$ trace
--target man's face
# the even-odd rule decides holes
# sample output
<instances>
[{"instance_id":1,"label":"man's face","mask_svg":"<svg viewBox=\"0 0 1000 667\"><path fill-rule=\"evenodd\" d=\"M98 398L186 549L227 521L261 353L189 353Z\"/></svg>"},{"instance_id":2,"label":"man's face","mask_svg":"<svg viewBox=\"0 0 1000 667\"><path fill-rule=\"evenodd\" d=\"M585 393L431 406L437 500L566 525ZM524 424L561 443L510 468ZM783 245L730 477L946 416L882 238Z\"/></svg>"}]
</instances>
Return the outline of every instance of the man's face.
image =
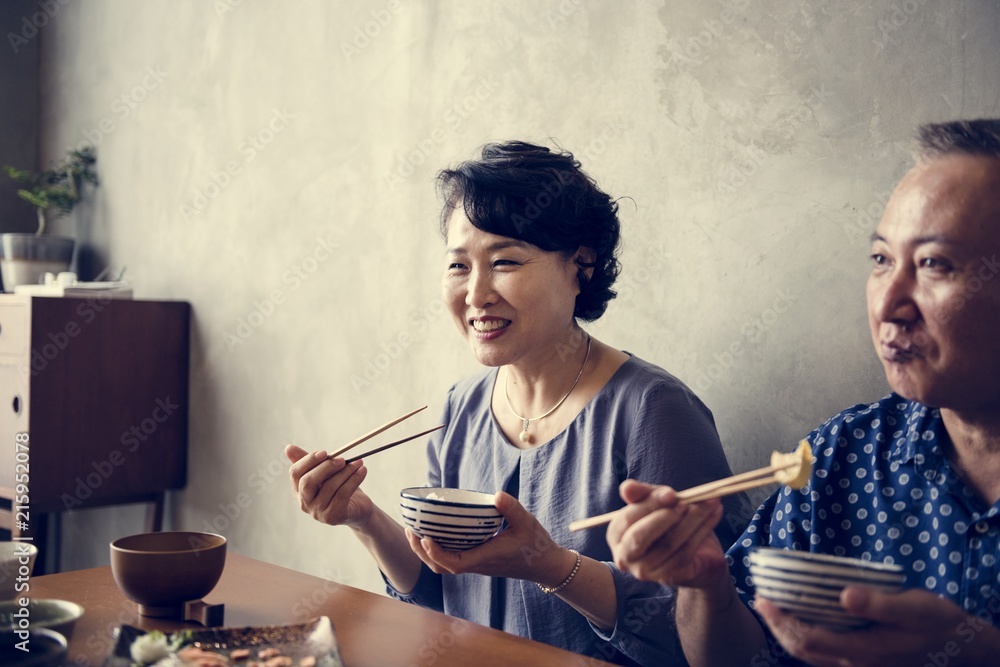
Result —
<instances>
[{"instance_id":1,"label":"man's face","mask_svg":"<svg viewBox=\"0 0 1000 667\"><path fill-rule=\"evenodd\" d=\"M1000 159L956 155L930 159L911 170L897 186L873 237L872 254L874 264L867 286L868 313L873 340L891 388L902 396L928 405L963 412L996 411L1000 405L1000 174Z\"/></svg>"}]
</instances>

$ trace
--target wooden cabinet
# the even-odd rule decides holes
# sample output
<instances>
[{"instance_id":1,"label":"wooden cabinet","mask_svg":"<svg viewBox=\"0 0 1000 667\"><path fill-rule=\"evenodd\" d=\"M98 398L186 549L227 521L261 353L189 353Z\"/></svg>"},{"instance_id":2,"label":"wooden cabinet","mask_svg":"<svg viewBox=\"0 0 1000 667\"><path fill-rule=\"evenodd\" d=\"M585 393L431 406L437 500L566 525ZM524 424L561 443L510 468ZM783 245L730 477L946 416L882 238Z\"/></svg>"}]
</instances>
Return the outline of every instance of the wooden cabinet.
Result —
<instances>
[{"instance_id":1,"label":"wooden cabinet","mask_svg":"<svg viewBox=\"0 0 1000 667\"><path fill-rule=\"evenodd\" d=\"M48 514L103 505L139 502L152 502L147 529L160 529L164 491L183 488L186 483L187 453L190 305L186 303L102 298L64 298L0 295L0 526L14 535L23 534L10 502L15 497L16 434L28 433L30 462L28 535L44 541Z\"/></svg>"}]
</instances>

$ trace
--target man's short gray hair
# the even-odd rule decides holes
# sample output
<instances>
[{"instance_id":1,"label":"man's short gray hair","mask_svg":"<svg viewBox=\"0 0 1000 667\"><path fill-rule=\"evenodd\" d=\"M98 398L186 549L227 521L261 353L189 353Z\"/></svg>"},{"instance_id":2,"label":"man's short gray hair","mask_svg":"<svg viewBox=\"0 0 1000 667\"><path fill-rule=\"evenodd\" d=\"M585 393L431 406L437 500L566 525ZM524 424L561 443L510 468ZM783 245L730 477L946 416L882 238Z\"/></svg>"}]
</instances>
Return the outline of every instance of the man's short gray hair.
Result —
<instances>
[{"instance_id":1,"label":"man's short gray hair","mask_svg":"<svg viewBox=\"0 0 1000 667\"><path fill-rule=\"evenodd\" d=\"M922 160L932 159L948 155L957 154L1000 158L1000 119L978 119L976 120L964 120L941 123L925 124L919 128L918 135L917 157Z\"/></svg>"}]
</instances>

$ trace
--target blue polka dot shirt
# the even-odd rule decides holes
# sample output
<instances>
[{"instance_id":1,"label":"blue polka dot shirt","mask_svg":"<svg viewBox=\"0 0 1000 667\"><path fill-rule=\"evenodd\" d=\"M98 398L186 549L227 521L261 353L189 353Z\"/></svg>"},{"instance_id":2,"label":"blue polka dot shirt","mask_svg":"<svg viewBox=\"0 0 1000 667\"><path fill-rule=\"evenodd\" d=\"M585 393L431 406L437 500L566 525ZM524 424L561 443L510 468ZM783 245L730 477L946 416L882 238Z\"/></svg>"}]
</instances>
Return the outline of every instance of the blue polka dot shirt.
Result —
<instances>
[{"instance_id":1,"label":"blue polka dot shirt","mask_svg":"<svg viewBox=\"0 0 1000 667\"><path fill-rule=\"evenodd\" d=\"M752 600L754 588L749 569L749 552L761 545L901 564L906 572L905 588L922 588L947 598L994 624L1000 605L1000 569L998 565L998 538L1000 534L1000 502L989 507L966 485L945 454L951 445L939 411L891 394L874 404L856 406L838 414L807 436L816 458L812 479L802 490L780 488L761 505L748 528L727 554L734 580L745 602Z\"/></svg>"}]
</instances>

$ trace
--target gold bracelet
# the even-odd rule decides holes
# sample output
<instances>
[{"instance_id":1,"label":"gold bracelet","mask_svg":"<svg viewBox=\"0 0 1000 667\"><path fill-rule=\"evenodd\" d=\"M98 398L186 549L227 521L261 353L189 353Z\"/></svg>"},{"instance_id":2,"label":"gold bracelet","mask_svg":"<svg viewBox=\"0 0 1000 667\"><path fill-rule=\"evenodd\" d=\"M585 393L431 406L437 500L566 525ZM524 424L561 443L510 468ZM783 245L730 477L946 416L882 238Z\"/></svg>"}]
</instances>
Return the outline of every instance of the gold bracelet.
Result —
<instances>
[{"instance_id":1,"label":"gold bracelet","mask_svg":"<svg viewBox=\"0 0 1000 667\"><path fill-rule=\"evenodd\" d=\"M570 550L576 554L576 561L572 570L565 580L556 587L548 587L544 586L540 583L537 584L543 593L552 594L560 591L570 584L578 572L582 561L582 557L579 551L575 550Z\"/></svg>"}]
</instances>

